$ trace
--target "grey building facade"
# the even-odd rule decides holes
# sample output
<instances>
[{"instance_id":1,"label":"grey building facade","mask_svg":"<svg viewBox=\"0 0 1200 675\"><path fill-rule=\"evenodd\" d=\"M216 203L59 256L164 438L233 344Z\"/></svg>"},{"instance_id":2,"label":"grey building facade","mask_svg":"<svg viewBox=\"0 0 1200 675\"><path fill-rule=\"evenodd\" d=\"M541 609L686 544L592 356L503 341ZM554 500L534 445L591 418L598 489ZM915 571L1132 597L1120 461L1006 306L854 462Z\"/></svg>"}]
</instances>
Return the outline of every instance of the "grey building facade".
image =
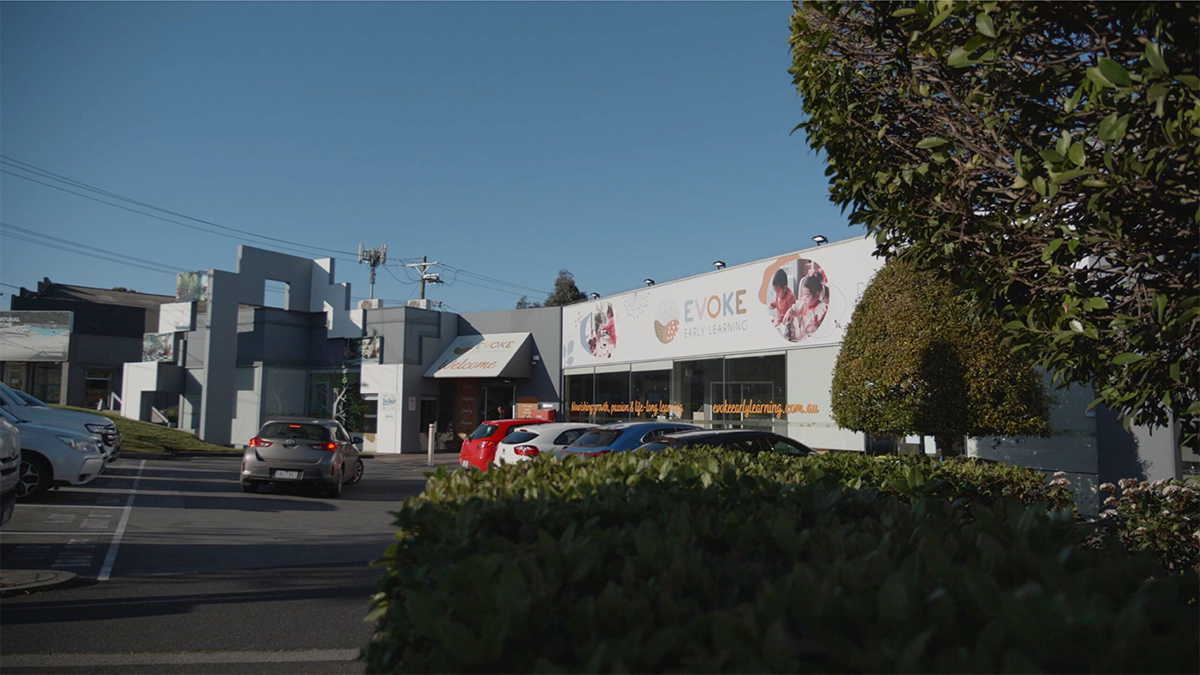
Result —
<instances>
[{"instance_id":1,"label":"grey building facade","mask_svg":"<svg viewBox=\"0 0 1200 675\"><path fill-rule=\"evenodd\" d=\"M864 435L836 427L828 412L828 392L843 330L874 264L861 241L847 241L846 246L807 251L577 305L463 314L434 311L420 307L351 308L348 285L333 282L333 260L311 260L240 246L237 272L205 271L205 292L164 306L158 329L180 345L172 360L125 364L125 415L147 419L148 408L177 399L180 426L215 444L242 446L254 435L264 418L273 415L329 416L342 412L352 430L364 436L369 453L404 453L451 449L483 419L521 417L602 422L667 416L705 426L763 426L825 451L864 451ZM1049 439L1002 438L972 439L969 454L1070 475L1085 512L1096 512L1096 486L1122 478L1155 479L1181 476L1181 455L1176 429L1123 429L1111 411L1086 409L1093 397L1086 386L1059 391ZM818 274L829 287L830 310L810 334L774 329L765 310L768 285L776 268L787 270L793 284ZM287 283L284 308L262 307L265 282Z\"/></svg>"}]
</instances>

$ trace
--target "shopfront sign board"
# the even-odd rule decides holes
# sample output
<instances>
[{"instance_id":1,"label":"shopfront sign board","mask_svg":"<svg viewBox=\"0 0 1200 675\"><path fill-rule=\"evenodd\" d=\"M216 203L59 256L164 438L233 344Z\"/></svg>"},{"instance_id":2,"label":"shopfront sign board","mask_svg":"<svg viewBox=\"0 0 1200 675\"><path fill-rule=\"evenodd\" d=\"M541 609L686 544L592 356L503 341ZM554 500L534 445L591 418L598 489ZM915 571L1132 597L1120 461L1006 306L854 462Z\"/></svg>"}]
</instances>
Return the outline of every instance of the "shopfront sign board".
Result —
<instances>
[{"instance_id":1,"label":"shopfront sign board","mask_svg":"<svg viewBox=\"0 0 1200 675\"><path fill-rule=\"evenodd\" d=\"M2 311L0 315L0 361L26 361L59 362L68 360L73 313L69 311Z\"/></svg>"},{"instance_id":2,"label":"shopfront sign board","mask_svg":"<svg viewBox=\"0 0 1200 675\"><path fill-rule=\"evenodd\" d=\"M837 344L841 342L856 303L884 260L874 257L875 244L872 238L862 237L721 270L713 273L563 307L563 364L566 368L745 353Z\"/></svg>"}]
</instances>

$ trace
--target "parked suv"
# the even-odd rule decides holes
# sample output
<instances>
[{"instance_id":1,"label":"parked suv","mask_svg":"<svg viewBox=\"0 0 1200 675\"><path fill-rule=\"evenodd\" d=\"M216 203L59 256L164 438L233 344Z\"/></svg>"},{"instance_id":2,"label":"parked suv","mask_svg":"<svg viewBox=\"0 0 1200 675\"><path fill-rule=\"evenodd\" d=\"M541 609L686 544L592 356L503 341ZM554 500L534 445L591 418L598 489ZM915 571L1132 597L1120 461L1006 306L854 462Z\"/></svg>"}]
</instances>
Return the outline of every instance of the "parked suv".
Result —
<instances>
[{"instance_id":1,"label":"parked suv","mask_svg":"<svg viewBox=\"0 0 1200 675\"><path fill-rule=\"evenodd\" d=\"M327 497L336 498L341 495L343 485L353 485L362 479L364 468L358 445L364 441L361 437L351 437L340 423L331 419L279 417L267 420L256 436L249 441L243 457L240 481L242 492L252 493L265 483L300 483L314 485L322 489Z\"/></svg>"},{"instance_id":2,"label":"parked suv","mask_svg":"<svg viewBox=\"0 0 1200 675\"><path fill-rule=\"evenodd\" d=\"M101 449L109 463L119 456L122 437L113 421L103 416L79 411L54 408L42 401L26 393L14 390L0 383L0 405L21 418L42 425L73 430L88 435L95 435L99 437Z\"/></svg>"},{"instance_id":3,"label":"parked suv","mask_svg":"<svg viewBox=\"0 0 1200 675\"><path fill-rule=\"evenodd\" d=\"M18 481L16 492L17 500L26 500L54 486L65 485L81 485L89 482L102 472L107 463L106 457L100 449L98 437L73 430L41 424L14 414L12 406L2 406L0 410L0 416L18 429L21 448ZM26 411L27 407L15 408L17 414Z\"/></svg>"},{"instance_id":4,"label":"parked suv","mask_svg":"<svg viewBox=\"0 0 1200 675\"><path fill-rule=\"evenodd\" d=\"M15 425L10 422L5 417L0 417L0 526L8 522L12 515L14 509L19 481L20 449L20 435Z\"/></svg>"}]
</instances>

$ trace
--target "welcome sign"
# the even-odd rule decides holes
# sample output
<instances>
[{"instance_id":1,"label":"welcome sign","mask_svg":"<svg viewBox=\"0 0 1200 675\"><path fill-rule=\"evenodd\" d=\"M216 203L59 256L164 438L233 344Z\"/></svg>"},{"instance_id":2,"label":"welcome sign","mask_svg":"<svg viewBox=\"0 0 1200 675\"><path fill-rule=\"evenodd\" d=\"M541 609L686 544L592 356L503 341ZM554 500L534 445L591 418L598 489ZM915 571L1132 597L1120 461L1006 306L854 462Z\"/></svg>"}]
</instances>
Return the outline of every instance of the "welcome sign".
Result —
<instances>
[{"instance_id":1,"label":"welcome sign","mask_svg":"<svg viewBox=\"0 0 1200 675\"><path fill-rule=\"evenodd\" d=\"M563 307L563 365L573 367L754 352L840 343L859 297L884 261L874 256L874 240L861 237L594 301Z\"/></svg>"},{"instance_id":2,"label":"welcome sign","mask_svg":"<svg viewBox=\"0 0 1200 675\"><path fill-rule=\"evenodd\" d=\"M470 378L529 377L529 333L507 333L502 334L458 336L426 372L425 377L443 378L448 377Z\"/></svg>"}]
</instances>

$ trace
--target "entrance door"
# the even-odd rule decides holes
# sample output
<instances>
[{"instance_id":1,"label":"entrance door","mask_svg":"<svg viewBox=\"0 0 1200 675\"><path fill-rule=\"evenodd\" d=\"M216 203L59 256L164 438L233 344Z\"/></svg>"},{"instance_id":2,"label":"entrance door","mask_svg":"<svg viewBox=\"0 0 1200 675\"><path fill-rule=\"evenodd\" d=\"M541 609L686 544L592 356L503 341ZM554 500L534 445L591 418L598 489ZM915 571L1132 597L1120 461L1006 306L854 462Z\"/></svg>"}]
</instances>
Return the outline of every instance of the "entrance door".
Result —
<instances>
[{"instance_id":1,"label":"entrance door","mask_svg":"<svg viewBox=\"0 0 1200 675\"><path fill-rule=\"evenodd\" d=\"M26 362L10 362L5 364L4 383L12 389L20 391L24 391L26 382Z\"/></svg>"},{"instance_id":2,"label":"entrance door","mask_svg":"<svg viewBox=\"0 0 1200 675\"><path fill-rule=\"evenodd\" d=\"M481 398L483 402L482 415L481 420L504 419L510 419L514 417L515 403L515 385L486 385L482 387L483 391Z\"/></svg>"},{"instance_id":3,"label":"entrance door","mask_svg":"<svg viewBox=\"0 0 1200 675\"><path fill-rule=\"evenodd\" d=\"M438 422L438 407L436 399L423 399L420 401L419 420L419 429L422 434L427 434L430 424L434 425L435 431L435 440L442 429ZM435 441L435 449L439 450L443 449L441 443ZM428 447L423 445L422 448Z\"/></svg>"}]
</instances>

